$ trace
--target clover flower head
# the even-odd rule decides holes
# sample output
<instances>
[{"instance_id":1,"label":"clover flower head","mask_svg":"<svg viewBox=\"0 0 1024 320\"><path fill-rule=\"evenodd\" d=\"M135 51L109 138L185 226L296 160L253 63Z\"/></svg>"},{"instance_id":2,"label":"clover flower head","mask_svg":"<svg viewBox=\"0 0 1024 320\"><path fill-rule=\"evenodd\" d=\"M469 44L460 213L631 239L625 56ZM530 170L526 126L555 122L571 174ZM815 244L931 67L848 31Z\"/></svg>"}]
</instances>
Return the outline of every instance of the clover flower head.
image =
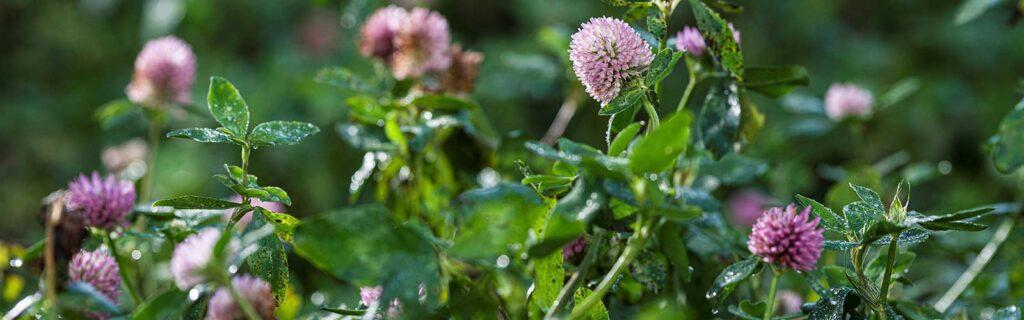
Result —
<instances>
[{"instance_id":1,"label":"clover flower head","mask_svg":"<svg viewBox=\"0 0 1024 320\"><path fill-rule=\"evenodd\" d=\"M856 85L847 83L834 83L829 87L825 97L825 107L826 115L831 119L835 121L841 120L848 117L864 117L871 113L873 102L873 97L870 92Z\"/></svg>"},{"instance_id":2,"label":"clover flower head","mask_svg":"<svg viewBox=\"0 0 1024 320\"><path fill-rule=\"evenodd\" d=\"M262 319L275 319L275 311L277 304L272 294L271 288L268 283L258 278L248 275L234 277L231 281L233 287L237 290L239 295L252 305L252 306ZM207 315L207 319L212 320L239 320L246 319L245 315L230 293L229 289L222 287L216 291L210 300Z\"/></svg>"},{"instance_id":3,"label":"clover flower head","mask_svg":"<svg viewBox=\"0 0 1024 320\"><path fill-rule=\"evenodd\" d=\"M395 50L390 63L393 75L396 79L417 78L428 72L438 72L445 71L451 65L450 38L449 29L447 20L439 13L423 8L415 8L410 11L398 28L394 42Z\"/></svg>"},{"instance_id":4,"label":"clover flower head","mask_svg":"<svg viewBox=\"0 0 1024 320\"><path fill-rule=\"evenodd\" d=\"M823 245L823 229L818 228L820 218L810 219L810 206L798 214L796 206L792 204L784 208L777 207L766 210L753 227L747 244L750 251L759 256L765 262L800 271L808 271L814 269L816 262L820 257Z\"/></svg>"},{"instance_id":5,"label":"clover flower head","mask_svg":"<svg viewBox=\"0 0 1024 320\"><path fill-rule=\"evenodd\" d=\"M706 49L706 44L704 39L700 32L697 28L686 26L676 34L675 45L677 50L680 51L685 52L695 57L702 57Z\"/></svg>"},{"instance_id":6,"label":"clover flower head","mask_svg":"<svg viewBox=\"0 0 1024 320\"><path fill-rule=\"evenodd\" d=\"M468 50L464 50L460 45L456 44L450 47L451 55L451 65L442 76L441 81L442 88L446 91L456 93L468 93L473 91L476 81L478 77L479 65L484 59L483 54L479 52Z\"/></svg>"},{"instance_id":7,"label":"clover flower head","mask_svg":"<svg viewBox=\"0 0 1024 320\"><path fill-rule=\"evenodd\" d=\"M374 57L382 59L386 61L390 59L395 50L394 40L399 28L408 14L406 9L393 5L376 10L376 11L368 17L361 31L361 37L359 45L359 49L361 54L368 57Z\"/></svg>"},{"instance_id":8,"label":"clover flower head","mask_svg":"<svg viewBox=\"0 0 1024 320\"><path fill-rule=\"evenodd\" d=\"M207 281L205 273L205 269L213 258L214 247L221 237L221 231L215 228L207 228L196 234L191 235L175 247L170 262L170 270L173 277L178 288L184 291ZM237 249L237 244L233 242L227 246L228 256L232 256Z\"/></svg>"},{"instance_id":9,"label":"clover flower head","mask_svg":"<svg viewBox=\"0 0 1024 320\"><path fill-rule=\"evenodd\" d=\"M614 18L602 17L592 19L582 25L576 33L572 35L569 52L575 74L584 85L587 92L604 106L615 98L627 81L642 74L652 62L654 58L650 45L634 30L627 23Z\"/></svg>"},{"instance_id":10,"label":"clover flower head","mask_svg":"<svg viewBox=\"0 0 1024 320\"><path fill-rule=\"evenodd\" d=\"M126 89L126 93L132 102L143 105L153 107L169 104L187 104L191 102L191 87L195 79L196 63L196 58L190 46L182 40L173 36L166 36L148 41L135 60L135 71L132 81Z\"/></svg>"},{"instance_id":11,"label":"clover flower head","mask_svg":"<svg viewBox=\"0 0 1024 320\"><path fill-rule=\"evenodd\" d=\"M83 174L68 184L67 203L67 208L75 214L81 215L87 225L110 230L118 226L123 226L127 224L126 216L132 209L136 200L135 186L129 181L118 180L112 174L102 178L98 172L94 172L88 176Z\"/></svg>"},{"instance_id":12,"label":"clover flower head","mask_svg":"<svg viewBox=\"0 0 1024 320\"><path fill-rule=\"evenodd\" d=\"M749 189L740 192L731 197L728 203L727 208L729 215L734 223L746 227L750 227L761 217L762 213L772 199L758 190Z\"/></svg>"},{"instance_id":13,"label":"clover flower head","mask_svg":"<svg viewBox=\"0 0 1024 320\"><path fill-rule=\"evenodd\" d=\"M120 291L121 279L119 275L119 268L114 258L104 249L99 249L92 251L81 251L72 258L68 266L68 270L69 280L73 282L84 282L89 284L99 292L108 298L113 301L117 301L121 293Z\"/></svg>"},{"instance_id":14,"label":"clover flower head","mask_svg":"<svg viewBox=\"0 0 1024 320\"><path fill-rule=\"evenodd\" d=\"M563 261L572 261L586 250L587 246L587 242L585 237L580 237L570 242L563 247Z\"/></svg>"}]
</instances>

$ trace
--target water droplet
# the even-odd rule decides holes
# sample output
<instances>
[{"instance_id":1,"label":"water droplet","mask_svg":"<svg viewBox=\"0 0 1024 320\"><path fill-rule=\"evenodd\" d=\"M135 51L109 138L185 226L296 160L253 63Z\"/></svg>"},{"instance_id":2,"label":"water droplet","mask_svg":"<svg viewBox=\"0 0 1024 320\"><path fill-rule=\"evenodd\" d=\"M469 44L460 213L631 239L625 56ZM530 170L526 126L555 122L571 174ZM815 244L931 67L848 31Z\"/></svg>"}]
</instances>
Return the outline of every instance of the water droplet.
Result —
<instances>
[{"instance_id":1,"label":"water droplet","mask_svg":"<svg viewBox=\"0 0 1024 320\"><path fill-rule=\"evenodd\" d=\"M134 260L140 260L142 256L142 255L141 251L136 249L131 252L131 258Z\"/></svg>"},{"instance_id":2,"label":"water droplet","mask_svg":"<svg viewBox=\"0 0 1024 320\"><path fill-rule=\"evenodd\" d=\"M506 255L502 255L497 258L496 264L498 268L505 268L509 265L510 261L510 258Z\"/></svg>"},{"instance_id":3,"label":"water droplet","mask_svg":"<svg viewBox=\"0 0 1024 320\"><path fill-rule=\"evenodd\" d=\"M314 292L310 297L310 301L315 305L321 305L324 303L325 297L323 293L319 292Z\"/></svg>"},{"instance_id":4,"label":"water droplet","mask_svg":"<svg viewBox=\"0 0 1024 320\"><path fill-rule=\"evenodd\" d=\"M9 261L10 266L13 268L18 268L22 266L23 262L21 259L13 259Z\"/></svg>"},{"instance_id":5,"label":"water droplet","mask_svg":"<svg viewBox=\"0 0 1024 320\"><path fill-rule=\"evenodd\" d=\"M188 297L190 301L195 301L199 298L200 292L201 291L197 288L192 288L188 293Z\"/></svg>"},{"instance_id":6,"label":"water droplet","mask_svg":"<svg viewBox=\"0 0 1024 320\"><path fill-rule=\"evenodd\" d=\"M238 267L234 265L230 266L229 266L228 270L230 274L234 274L238 271Z\"/></svg>"}]
</instances>

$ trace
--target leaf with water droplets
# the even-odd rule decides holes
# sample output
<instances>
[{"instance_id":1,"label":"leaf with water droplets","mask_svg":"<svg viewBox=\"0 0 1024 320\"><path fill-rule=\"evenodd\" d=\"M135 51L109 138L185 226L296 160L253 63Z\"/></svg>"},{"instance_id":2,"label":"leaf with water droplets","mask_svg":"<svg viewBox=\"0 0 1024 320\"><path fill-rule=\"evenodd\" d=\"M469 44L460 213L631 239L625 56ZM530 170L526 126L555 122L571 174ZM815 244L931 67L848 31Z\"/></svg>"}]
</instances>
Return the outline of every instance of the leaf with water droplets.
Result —
<instances>
[{"instance_id":1,"label":"leaf with water droplets","mask_svg":"<svg viewBox=\"0 0 1024 320\"><path fill-rule=\"evenodd\" d=\"M246 258L246 262L249 268L250 272L270 284L273 294L278 303L282 303L289 284L289 275L287 255L284 250L283 246L277 237L262 237L258 242L258 246L257 250ZM277 215L272 216L273 213L265 210L259 209L259 214L254 214L251 222L247 228L247 233L261 228L273 219L282 219Z\"/></svg>"},{"instance_id":2,"label":"leaf with water droplets","mask_svg":"<svg viewBox=\"0 0 1024 320\"><path fill-rule=\"evenodd\" d=\"M830 289L830 295L822 298L816 303L810 314L810 319L823 320L839 320L846 319L846 315L852 313L856 307L860 305L861 301L860 297L855 293L853 289L844 287Z\"/></svg>"},{"instance_id":3,"label":"leaf with water droplets","mask_svg":"<svg viewBox=\"0 0 1024 320\"><path fill-rule=\"evenodd\" d=\"M295 229L300 223L301 221L293 216L285 213L279 213L270 211L263 208L256 208L265 217L267 222L274 226L275 234L283 241L291 243L292 241L292 235Z\"/></svg>"},{"instance_id":4,"label":"leaf with water droplets","mask_svg":"<svg viewBox=\"0 0 1024 320\"><path fill-rule=\"evenodd\" d=\"M166 134L166 137L171 138L189 139L194 141L206 143L222 143L231 142L231 137L226 133L210 128L186 128L172 131Z\"/></svg>"},{"instance_id":5,"label":"leaf with water droplets","mask_svg":"<svg viewBox=\"0 0 1024 320\"><path fill-rule=\"evenodd\" d=\"M574 187L566 196L559 200L548 218L541 240L530 248L529 253L533 256L544 256L584 234L586 227L601 210L606 207L607 197L601 185L590 176L583 175L578 178Z\"/></svg>"},{"instance_id":6,"label":"leaf with water droplets","mask_svg":"<svg viewBox=\"0 0 1024 320\"><path fill-rule=\"evenodd\" d=\"M706 149L712 152L715 157L721 157L729 153L737 151L740 146L740 133L743 109L741 102L738 86L733 81L721 80L713 83L706 96L697 121L696 140Z\"/></svg>"},{"instance_id":7,"label":"leaf with water droplets","mask_svg":"<svg viewBox=\"0 0 1024 320\"><path fill-rule=\"evenodd\" d=\"M706 298L716 305L723 303L737 285L759 271L762 265L759 257L754 255L746 259L739 261L725 268L717 277L711 287L706 294Z\"/></svg>"},{"instance_id":8,"label":"leaf with water droplets","mask_svg":"<svg viewBox=\"0 0 1024 320\"><path fill-rule=\"evenodd\" d=\"M469 260L475 260L487 265L494 264L498 256L511 254L510 248L525 241L532 225L548 208L544 201L530 188L520 184L502 183L493 187L471 190L458 197L460 205L456 219L457 232L451 247L448 251L451 256Z\"/></svg>"},{"instance_id":9,"label":"leaf with water droplets","mask_svg":"<svg viewBox=\"0 0 1024 320\"><path fill-rule=\"evenodd\" d=\"M212 77L209 89L208 100L208 107L215 120L219 123L235 136L241 138L245 138L247 134L248 130L250 114L246 103L240 95L238 90L229 82L225 79L220 77Z\"/></svg>"},{"instance_id":10,"label":"leaf with water droplets","mask_svg":"<svg viewBox=\"0 0 1024 320\"><path fill-rule=\"evenodd\" d=\"M1020 307L1016 306L1008 306L997 311L992 315L991 320L1022 320L1022 312Z\"/></svg>"},{"instance_id":11,"label":"leaf with water droplets","mask_svg":"<svg viewBox=\"0 0 1024 320\"><path fill-rule=\"evenodd\" d=\"M312 124L303 122L293 121L270 121L258 125L254 128L250 138L251 143L255 146L295 145L305 138L319 132L319 128Z\"/></svg>"},{"instance_id":12,"label":"leaf with water droplets","mask_svg":"<svg viewBox=\"0 0 1024 320\"><path fill-rule=\"evenodd\" d=\"M243 204L212 198L199 196L187 195L173 198L156 201L153 205L155 207L172 207L176 209L228 209L241 206Z\"/></svg>"},{"instance_id":13,"label":"leaf with water droplets","mask_svg":"<svg viewBox=\"0 0 1024 320\"><path fill-rule=\"evenodd\" d=\"M799 203L804 206L810 206L813 214L821 218L821 225L826 229L832 231L843 233L847 231L845 218L833 212L831 209L816 201L807 197L800 195L795 195Z\"/></svg>"},{"instance_id":14,"label":"leaf with water droplets","mask_svg":"<svg viewBox=\"0 0 1024 320\"><path fill-rule=\"evenodd\" d=\"M629 155L630 168L634 174L640 175L651 173L659 173L667 170L672 167L679 155L685 152L690 142L690 132L692 117L688 111L684 110L679 112L642 138L638 140Z\"/></svg>"},{"instance_id":15,"label":"leaf with water droplets","mask_svg":"<svg viewBox=\"0 0 1024 320\"><path fill-rule=\"evenodd\" d=\"M738 80L743 80L744 76L743 56L737 43L733 35L733 31L726 21L710 8L702 0L690 0L689 2L697 22L698 27L707 43L710 51L721 64L732 76Z\"/></svg>"}]
</instances>

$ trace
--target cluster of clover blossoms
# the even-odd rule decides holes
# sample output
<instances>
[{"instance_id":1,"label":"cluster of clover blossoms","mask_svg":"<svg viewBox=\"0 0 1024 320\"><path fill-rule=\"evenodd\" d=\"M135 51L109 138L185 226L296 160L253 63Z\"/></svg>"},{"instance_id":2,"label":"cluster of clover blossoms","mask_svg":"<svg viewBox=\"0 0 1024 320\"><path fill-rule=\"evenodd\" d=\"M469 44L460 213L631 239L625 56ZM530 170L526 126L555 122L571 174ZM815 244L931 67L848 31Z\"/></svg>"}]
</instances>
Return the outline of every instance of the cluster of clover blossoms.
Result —
<instances>
[{"instance_id":1,"label":"cluster of clover blossoms","mask_svg":"<svg viewBox=\"0 0 1024 320\"><path fill-rule=\"evenodd\" d=\"M435 89L464 93L472 90L478 71L478 66L484 57L477 52L463 50L460 45L450 43L450 34L447 20L439 13L423 8L417 7L410 10L393 5L377 10L368 18L361 31L359 50L362 55L379 59L387 65L396 79L418 79L429 75L435 82Z\"/></svg>"}]
</instances>

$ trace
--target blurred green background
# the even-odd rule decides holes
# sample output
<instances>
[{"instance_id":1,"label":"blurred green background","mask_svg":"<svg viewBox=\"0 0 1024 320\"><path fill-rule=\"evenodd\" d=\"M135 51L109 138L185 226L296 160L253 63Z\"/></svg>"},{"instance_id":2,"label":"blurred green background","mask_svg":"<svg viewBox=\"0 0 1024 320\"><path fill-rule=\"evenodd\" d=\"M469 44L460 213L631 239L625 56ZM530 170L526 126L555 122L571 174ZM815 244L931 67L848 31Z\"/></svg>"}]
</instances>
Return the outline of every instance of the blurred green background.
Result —
<instances>
[{"instance_id":1,"label":"blurred green background","mask_svg":"<svg viewBox=\"0 0 1024 320\"><path fill-rule=\"evenodd\" d=\"M172 128L212 124L205 115L206 86L211 75L223 76L234 83L251 106L255 121L291 119L316 123L323 131L302 145L256 152L252 169L268 184L287 189L296 203L289 211L300 218L348 203L348 180L363 156L340 141L333 128L345 116L344 93L312 80L320 68L339 65L366 71L371 65L354 51L361 20L385 1L354 0L350 1L62 0L7 0L0 2L0 150L0 239L28 244L42 237L37 218L40 199L82 172L103 169L100 159L102 149L146 134L141 116L103 131L92 114L106 102L124 97L124 89L131 78L135 56L147 39L173 33L191 44L199 60L191 115L168 124ZM953 25L959 2L922 0L860 1L781 0L773 1L738 1L746 11L726 15L742 34L742 50L748 65L797 64L807 67L812 81L787 101L754 96L768 123L748 154L769 160L773 169L755 185L787 203L795 192L822 199L836 181L896 154L895 176L915 176L910 208L925 212L942 212L1016 199L1016 180L996 173L981 146L1020 97L1018 78L1024 64L1024 31L1010 21L1010 4L999 5L969 24ZM622 11L596 0L405 0L395 4L428 6L447 16L455 41L486 55L475 94L498 130L508 137L505 148L518 149L522 140L541 138L553 118L568 89L564 62L536 36L544 29L567 35L590 16L621 15ZM157 167L155 197L187 193L228 195L210 175L237 154L233 147L163 140ZM904 79L915 79L919 89L902 101L877 112L870 121L835 126L792 111L798 97L820 99L831 82L855 82L880 95ZM958 265L970 260L990 231L958 237L942 237L928 246L937 253L926 259L946 260ZM588 98L568 127L566 137L602 147L606 120L596 114L596 103ZM1006 294L1008 277L1024 273L1024 268L1001 262L995 266L990 294ZM677 101L685 84L685 74L679 67L664 87L664 101ZM686 5L681 5L669 27L672 33L694 21ZM953 268L937 275L937 283L950 283L962 268ZM1019 231L1005 250L1021 252ZM690 107L700 104L703 88L699 87ZM791 129L803 126L811 133L793 134ZM723 200L732 190L720 190Z\"/></svg>"}]
</instances>

